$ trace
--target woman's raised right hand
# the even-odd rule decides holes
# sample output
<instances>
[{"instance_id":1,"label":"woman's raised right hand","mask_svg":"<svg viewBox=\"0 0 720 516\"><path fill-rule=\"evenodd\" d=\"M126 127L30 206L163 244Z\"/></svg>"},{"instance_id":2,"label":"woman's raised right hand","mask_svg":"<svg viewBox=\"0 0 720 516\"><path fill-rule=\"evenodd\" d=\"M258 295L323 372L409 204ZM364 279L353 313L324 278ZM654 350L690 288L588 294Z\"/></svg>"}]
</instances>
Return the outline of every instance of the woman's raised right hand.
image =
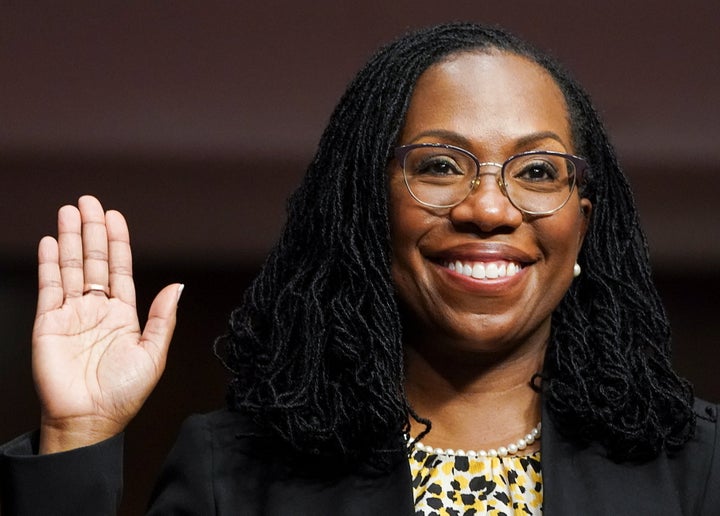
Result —
<instances>
[{"instance_id":1,"label":"woman's raised right hand","mask_svg":"<svg viewBox=\"0 0 720 516\"><path fill-rule=\"evenodd\" d=\"M96 443L121 432L139 410L159 380L164 368L169 345L174 328L177 303L183 286L178 283L165 287L153 300L145 328L141 330L137 314L128 228L123 216L117 211L105 212L96 197L84 196L79 199L78 206L63 206L58 213L58 238L45 237L39 243L39 289L37 311L33 332L33 374L41 405L40 453L58 452Z\"/></svg>"}]
</instances>

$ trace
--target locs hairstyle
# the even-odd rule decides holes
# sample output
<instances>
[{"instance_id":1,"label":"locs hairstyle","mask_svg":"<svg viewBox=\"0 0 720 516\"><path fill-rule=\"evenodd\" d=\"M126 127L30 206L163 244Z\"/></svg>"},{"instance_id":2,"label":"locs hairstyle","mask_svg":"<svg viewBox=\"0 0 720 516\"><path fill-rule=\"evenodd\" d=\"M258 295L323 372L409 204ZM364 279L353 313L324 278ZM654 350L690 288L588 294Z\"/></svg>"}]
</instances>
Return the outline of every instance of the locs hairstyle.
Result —
<instances>
[{"instance_id":1,"label":"locs hairstyle","mask_svg":"<svg viewBox=\"0 0 720 516\"><path fill-rule=\"evenodd\" d=\"M388 456L382 452L402 449L401 434L412 411L403 393L402 326L391 278L386 172L417 79L430 65L461 51L506 52L524 56L550 72L564 94L571 119L575 151L588 159L591 171L580 191L594 203L592 219L579 260L584 270L553 315L553 330L541 386L546 407L561 432L575 441L598 441L617 459L654 457L664 448L680 447L695 431L691 386L671 370L668 322L651 277L647 248L631 193L601 123L586 94L557 63L503 30L468 24L446 24L411 33L381 49L355 77L335 109L301 185L289 201L287 221L280 238L237 309L231 314L228 333L218 339L215 350L233 374L228 393L229 407L250 414L269 433L301 453L312 453L351 461Z\"/></svg>"}]
</instances>

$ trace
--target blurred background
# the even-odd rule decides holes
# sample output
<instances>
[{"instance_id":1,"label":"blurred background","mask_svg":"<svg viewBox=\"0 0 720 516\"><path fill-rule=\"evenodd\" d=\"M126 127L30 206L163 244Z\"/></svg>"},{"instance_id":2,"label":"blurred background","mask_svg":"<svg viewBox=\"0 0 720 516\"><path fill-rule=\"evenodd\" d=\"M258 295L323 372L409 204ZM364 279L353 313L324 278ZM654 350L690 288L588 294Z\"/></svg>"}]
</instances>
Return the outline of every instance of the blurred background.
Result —
<instances>
[{"instance_id":1,"label":"blurred background","mask_svg":"<svg viewBox=\"0 0 720 516\"><path fill-rule=\"evenodd\" d=\"M29 347L35 299L35 247L42 234L54 234L56 208L88 192L126 215L132 232L140 310L145 314L154 293L170 281L186 283L166 375L128 432L124 515L141 513L156 473L186 415L223 406L225 374L211 351L213 339L225 329L225 320L281 229L286 197L298 183L337 99L355 72L381 44L412 28L445 21L466 20L503 25L557 56L589 90L605 120L635 192L650 243L656 278L674 327L676 367L694 382L698 395L720 402L719 358L720 321L716 314L720 279L720 216L716 206L720 183L720 3L714 0L634 2L615 0L583 4L569 0L550 2L369 1L353 2L339 0L242 2L0 1L0 379L7 400L0 406L0 442L37 426L38 409L32 386Z\"/></svg>"}]
</instances>

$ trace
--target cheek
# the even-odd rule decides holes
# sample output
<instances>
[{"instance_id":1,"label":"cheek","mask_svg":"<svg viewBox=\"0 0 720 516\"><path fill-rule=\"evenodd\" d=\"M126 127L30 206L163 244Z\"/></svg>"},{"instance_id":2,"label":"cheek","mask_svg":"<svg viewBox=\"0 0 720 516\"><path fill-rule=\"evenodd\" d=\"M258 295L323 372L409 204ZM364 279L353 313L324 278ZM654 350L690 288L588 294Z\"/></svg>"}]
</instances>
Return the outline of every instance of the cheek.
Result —
<instances>
[{"instance_id":1,"label":"cheek","mask_svg":"<svg viewBox=\"0 0 720 516\"><path fill-rule=\"evenodd\" d=\"M398 210L393 210L390 220L390 231L392 255L392 271L394 283L399 290L403 290L403 285L406 284L413 275L412 271L419 258L418 243L421 233L420 229L415 221L408 212L398 213Z\"/></svg>"},{"instance_id":2,"label":"cheek","mask_svg":"<svg viewBox=\"0 0 720 516\"><path fill-rule=\"evenodd\" d=\"M571 271L580 249L584 227L582 214L578 208L573 207L570 211L565 213L561 212L544 220L537 228L537 240L548 260L552 259L556 266L566 267Z\"/></svg>"},{"instance_id":3,"label":"cheek","mask_svg":"<svg viewBox=\"0 0 720 516\"><path fill-rule=\"evenodd\" d=\"M390 233L393 256L393 266L397 260L405 259L408 252L414 247L413 243L417 242L418 236L421 231L422 222L419 218L415 207L409 204L403 182L401 178L396 177L390 181L389 190L389 213Z\"/></svg>"},{"instance_id":4,"label":"cheek","mask_svg":"<svg viewBox=\"0 0 720 516\"><path fill-rule=\"evenodd\" d=\"M415 297L423 280L424 272L422 255L420 251L423 242L432 226L432 217L416 203L409 203L403 183L390 190L390 208L389 215L392 258L392 271L393 281L400 298L406 301Z\"/></svg>"}]
</instances>

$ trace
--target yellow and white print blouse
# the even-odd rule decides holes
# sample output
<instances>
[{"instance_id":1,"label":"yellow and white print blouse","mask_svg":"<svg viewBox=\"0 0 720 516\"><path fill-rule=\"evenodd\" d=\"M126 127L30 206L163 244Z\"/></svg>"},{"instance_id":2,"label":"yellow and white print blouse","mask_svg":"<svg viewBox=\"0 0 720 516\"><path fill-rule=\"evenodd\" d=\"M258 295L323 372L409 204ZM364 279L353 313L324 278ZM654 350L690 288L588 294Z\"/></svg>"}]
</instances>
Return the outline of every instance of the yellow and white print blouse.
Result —
<instances>
[{"instance_id":1,"label":"yellow and white print blouse","mask_svg":"<svg viewBox=\"0 0 720 516\"><path fill-rule=\"evenodd\" d=\"M539 452L524 456L488 457L483 458L432 453L415 449L410 456L410 465L412 476L416 516L475 516L488 515L493 516L542 515L542 481Z\"/></svg>"}]
</instances>

